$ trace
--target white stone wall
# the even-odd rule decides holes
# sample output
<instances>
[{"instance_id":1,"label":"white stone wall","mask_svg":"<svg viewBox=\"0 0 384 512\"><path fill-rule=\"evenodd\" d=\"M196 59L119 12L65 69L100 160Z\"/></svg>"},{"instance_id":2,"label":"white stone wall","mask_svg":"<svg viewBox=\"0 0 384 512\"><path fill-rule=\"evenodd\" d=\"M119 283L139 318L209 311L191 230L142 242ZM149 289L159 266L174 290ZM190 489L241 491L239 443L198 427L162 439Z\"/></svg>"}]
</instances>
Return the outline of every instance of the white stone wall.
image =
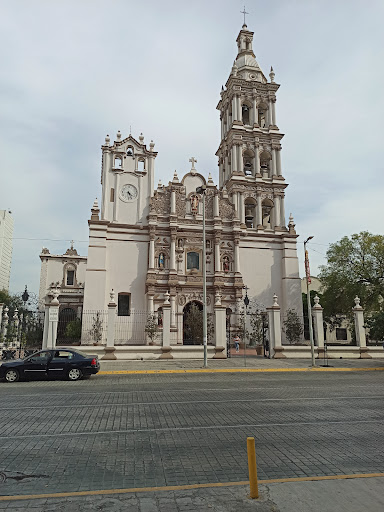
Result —
<instances>
[{"instance_id":1,"label":"white stone wall","mask_svg":"<svg viewBox=\"0 0 384 512\"><path fill-rule=\"evenodd\" d=\"M11 269L13 245L13 232L14 222L11 214L6 210L0 210L0 290L4 289L8 291L9 287Z\"/></svg>"}]
</instances>

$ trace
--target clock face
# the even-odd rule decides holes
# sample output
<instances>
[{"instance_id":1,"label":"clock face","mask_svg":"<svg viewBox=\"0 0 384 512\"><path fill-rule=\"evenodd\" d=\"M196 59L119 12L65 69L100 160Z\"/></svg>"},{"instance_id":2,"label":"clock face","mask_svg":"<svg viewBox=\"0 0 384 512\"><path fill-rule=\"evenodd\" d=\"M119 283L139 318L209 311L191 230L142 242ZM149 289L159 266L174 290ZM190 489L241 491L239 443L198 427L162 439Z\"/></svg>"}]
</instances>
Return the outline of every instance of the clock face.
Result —
<instances>
[{"instance_id":1,"label":"clock face","mask_svg":"<svg viewBox=\"0 0 384 512\"><path fill-rule=\"evenodd\" d=\"M138 191L136 187L134 185L130 184L126 184L121 188L120 193L120 197L123 201L127 202L136 200L138 196Z\"/></svg>"}]
</instances>

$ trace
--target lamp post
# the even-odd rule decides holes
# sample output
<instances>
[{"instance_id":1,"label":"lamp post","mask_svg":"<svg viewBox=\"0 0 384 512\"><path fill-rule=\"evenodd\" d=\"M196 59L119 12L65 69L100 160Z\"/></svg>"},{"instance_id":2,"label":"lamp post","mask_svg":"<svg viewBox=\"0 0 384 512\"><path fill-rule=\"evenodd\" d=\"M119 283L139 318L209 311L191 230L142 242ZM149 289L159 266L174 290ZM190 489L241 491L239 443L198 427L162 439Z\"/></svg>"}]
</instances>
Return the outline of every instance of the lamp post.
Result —
<instances>
[{"instance_id":1,"label":"lamp post","mask_svg":"<svg viewBox=\"0 0 384 512\"><path fill-rule=\"evenodd\" d=\"M244 324L243 333L244 353L244 363L246 367L246 324L247 312L247 308L250 302L248 297L247 292L249 288L247 286L243 286L243 289L245 289L245 296L243 301L245 306Z\"/></svg>"},{"instance_id":2,"label":"lamp post","mask_svg":"<svg viewBox=\"0 0 384 512\"><path fill-rule=\"evenodd\" d=\"M205 214L205 206L206 184L196 188L196 193L200 194L202 195L203 233L203 263L202 267L203 273L203 339L204 361L203 365L205 369L207 366L207 310L206 287L206 237Z\"/></svg>"},{"instance_id":3,"label":"lamp post","mask_svg":"<svg viewBox=\"0 0 384 512\"><path fill-rule=\"evenodd\" d=\"M308 316L309 331L311 348L311 360L312 367L316 367L315 366L314 339L313 334L312 317L311 312L311 304L309 287L310 281L310 274L308 254L306 247L309 240L313 239L313 236L309 236L304 242L305 267L306 279L307 294Z\"/></svg>"}]
</instances>

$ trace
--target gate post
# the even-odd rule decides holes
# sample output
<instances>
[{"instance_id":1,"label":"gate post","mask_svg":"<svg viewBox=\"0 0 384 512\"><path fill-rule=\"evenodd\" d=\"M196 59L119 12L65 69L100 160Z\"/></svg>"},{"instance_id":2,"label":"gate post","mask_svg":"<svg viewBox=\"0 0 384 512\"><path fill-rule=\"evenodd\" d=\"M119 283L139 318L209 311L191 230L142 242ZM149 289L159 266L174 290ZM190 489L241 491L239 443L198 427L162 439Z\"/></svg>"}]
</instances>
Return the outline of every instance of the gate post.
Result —
<instances>
[{"instance_id":1,"label":"gate post","mask_svg":"<svg viewBox=\"0 0 384 512\"><path fill-rule=\"evenodd\" d=\"M110 301L108 304L108 313L107 336L106 345L104 349L105 354L102 359L105 360L116 360L114 341L115 335L115 328L116 312L117 304L115 301L115 293L113 289L110 293Z\"/></svg>"},{"instance_id":2,"label":"gate post","mask_svg":"<svg viewBox=\"0 0 384 512\"><path fill-rule=\"evenodd\" d=\"M312 308L312 316L314 320L314 329L315 339L317 347L318 356L319 358L324 356L324 337L323 314L323 309L319 303L320 298L316 295L314 298L314 305Z\"/></svg>"},{"instance_id":3,"label":"gate post","mask_svg":"<svg viewBox=\"0 0 384 512\"><path fill-rule=\"evenodd\" d=\"M3 311L4 303L0 303L0 332L1 334L2 319Z\"/></svg>"},{"instance_id":4,"label":"gate post","mask_svg":"<svg viewBox=\"0 0 384 512\"><path fill-rule=\"evenodd\" d=\"M215 303L214 307L215 321L215 352L214 359L226 359L226 308L222 305L221 300L221 295L218 290L215 295Z\"/></svg>"},{"instance_id":5,"label":"gate post","mask_svg":"<svg viewBox=\"0 0 384 512\"><path fill-rule=\"evenodd\" d=\"M17 348L18 342L19 323L18 310L19 309L15 308L13 318L12 317L13 323L13 329L14 329L12 342L13 348Z\"/></svg>"},{"instance_id":6,"label":"gate post","mask_svg":"<svg viewBox=\"0 0 384 512\"><path fill-rule=\"evenodd\" d=\"M46 342L47 344L46 349L54 349L56 346L57 334L59 314L59 303L58 299L59 291L57 288L52 290L53 299L51 301L48 307L48 321L47 338Z\"/></svg>"},{"instance_id":7,"label":"gate post","mask_svg":"<svg viewBox=\"0 0 384 512\"><path fill-rule=\"evenodd\" d=\"M354 300L356 306L353 308L355 331L357 346L360 347L360 358L372 358L367 354L368 350L366 344L366 337L364 323L364 310L360 304L360 299L357 295Z\"/></svg>"},{"instance_id":8,"label":"gate post","mask_svg":"<svg viewBox=\"0 0 384 512\"><path fill-rule=\"evenodd\" d=\"M6 343L6 339L8 322L8 313L9 309L6 305L4 309L2 328L2 336L3 334L4 343Z\"/></svg>"},{"instance_id":9,"label":"gate post","mask_svg":"<svg viewBox=\"0 0 384 512\"><path fill-rule=\"evenodd\" d=\"M164 294L165 300L163 306L163 326L162 349L162 354L160 355L160 359L173 359L171 352L170 339L171 317L171 307L169 297L170 299L170 294L168 291Z\"/></svg>"},{"instance_id":10,"label":"gate post","mask_svg":"<svg viewBox=\"0 0 384 512\"><path fill-rule=\"evenodd\" d=\"M283 355L283 351L281 333L280 307L277 302L278 297L274 293L273 300L273 305L267 309L269 318L269 341L270 353L271 357L276 358L283 358L287 357Z\"/></svg>"}]
</instances>

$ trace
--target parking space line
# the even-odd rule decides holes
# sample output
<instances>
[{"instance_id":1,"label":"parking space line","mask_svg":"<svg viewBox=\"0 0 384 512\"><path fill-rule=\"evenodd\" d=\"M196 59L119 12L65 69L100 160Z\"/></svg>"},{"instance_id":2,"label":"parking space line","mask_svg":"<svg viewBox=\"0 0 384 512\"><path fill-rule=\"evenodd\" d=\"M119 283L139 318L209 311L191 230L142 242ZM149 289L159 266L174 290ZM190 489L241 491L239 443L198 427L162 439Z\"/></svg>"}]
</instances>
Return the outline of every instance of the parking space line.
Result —
<instances>
[{"instance_id":1,"label":"parking space line","mask_svg":"<svg viewBox=\"0 0 384 512\"><path fill-rule=\"evenodd\" d=\"M82 491L25 495L0 496L0 501L12 501L38 499L84 496L105 495L123 494L145 492L168 491L174 491L196 489L220 487L241 486L245 486L249 485L249 481L232 482L197 484L170 486L144 487L121 489L112 489L88 491ZM329 480L338 480L364 478L384 477L384 473L360 473L362 474L339 475L332 475L308 477L301 477L274 479L259 480L259 484L283 483L298 482L311 482Z\"/></svg>"}]
</instances>

